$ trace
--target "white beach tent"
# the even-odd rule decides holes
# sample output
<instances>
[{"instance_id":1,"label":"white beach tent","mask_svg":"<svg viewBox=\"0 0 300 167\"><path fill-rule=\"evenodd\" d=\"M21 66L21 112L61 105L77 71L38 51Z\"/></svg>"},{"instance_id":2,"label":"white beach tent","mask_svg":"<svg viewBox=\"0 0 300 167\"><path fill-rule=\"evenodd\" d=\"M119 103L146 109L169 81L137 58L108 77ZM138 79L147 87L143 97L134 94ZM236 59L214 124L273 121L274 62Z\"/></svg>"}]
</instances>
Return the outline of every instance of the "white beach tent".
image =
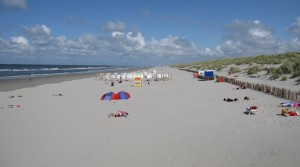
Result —
<instances>
[{"instance_id":1,"label":"white beach tent","mask_svg":"<svg viewBox=\"0 0 300 167\"><path fill-rule=\"evenodd\" d=\"M133 75L134 74L130 73L128 74L127 75L127 79L132 80L133 79Z\"/></svg>"},{"instance_id":2,"label":"white beach tent","mask_svg":"<svg viewBox=\"0 0 300 167\"><path fill-rule=\"evenodd\" d=\"M148 79L152 79L153 77L153 75L151 74L147 74L146 77Z\"/></svg>"},{"instance_id":3,"label":"white beach tent","mask_svg":"<svg viewBox=\"0 0 300 167\"><path fill-rule=\"evenodd\" d=\"M111 73L106 73L104 76L105 81L106 80L110 80L111 78Z\"/></svg>"},{"instance_id":4,"label":"white beach tent","mask_svg":"<svg viewBox=\"0 0 300 167\"><path fill-rule=\"evenodd\" d=\"M127 73L124 73L121 75L122 79L127 80Z\"/></svg>"},{"instance_id":5,"label":"white beach tent","mask_svg":"<svg viewBox=\"0 0 300 167\"><path fill-rule=\"evenodd\" d=\"M200 70L199 73L200 76L204 76L204 71Z\"/></svg>"},{"instance_id":6,"label":"white beach tent","mask_svg":"<svg viewBox=\"0 0 300 167\"><path fill-rule=\"evenodd\" d=\"M169 74L165 73L163 74L163 78L168 78Z\"/></svg>"}]
</instances>

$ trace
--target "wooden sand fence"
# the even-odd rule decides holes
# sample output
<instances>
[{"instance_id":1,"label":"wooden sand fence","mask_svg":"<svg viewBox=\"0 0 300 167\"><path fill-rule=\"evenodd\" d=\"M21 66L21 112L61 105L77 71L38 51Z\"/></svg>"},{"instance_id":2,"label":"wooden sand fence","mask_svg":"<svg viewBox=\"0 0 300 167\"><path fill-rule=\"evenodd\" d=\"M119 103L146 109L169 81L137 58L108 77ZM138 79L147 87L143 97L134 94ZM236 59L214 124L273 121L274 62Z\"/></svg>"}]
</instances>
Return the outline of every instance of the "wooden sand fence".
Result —
<instances>
[{"instance_id":1,"label":"wooden sand fence","mask_svg":"<svg viewBox=\"0 0 300 167\"><path fill-rule=\"evenodd\" d=\"M299 102L300 100L300 90L298 91L292 91L284 88L280 88L272 86L265 84L251 83L243 81L238 80L234 78L230 78L223 76L218 75L217 77L222 77L224 81L225 82L236 85L240 87L246 87L246 88L262 92L268 94L286 99L295 101ZM198 72L198 71L187 69L189 70L184 69L180 69L185 71L194 72L192 73Z\"/></svg>"},{"instance_id":2,"label":"wooden sand fence","mask_svg":"<svg viewBox=\"0 0 300 167\"><path fill-rule=\"evenodd\" d=\"M296 101L300 101L300 91L292 91L284 88L280 88L272 86L265 84L251 83L243 81L238 80L234 78L229 78L224 76L220 76L218 77L222 77L225 82L230 83L236 85L240 87L246 87L246 88L262 92L269 94L286 99Z\"/></svg>"}]
</instances>

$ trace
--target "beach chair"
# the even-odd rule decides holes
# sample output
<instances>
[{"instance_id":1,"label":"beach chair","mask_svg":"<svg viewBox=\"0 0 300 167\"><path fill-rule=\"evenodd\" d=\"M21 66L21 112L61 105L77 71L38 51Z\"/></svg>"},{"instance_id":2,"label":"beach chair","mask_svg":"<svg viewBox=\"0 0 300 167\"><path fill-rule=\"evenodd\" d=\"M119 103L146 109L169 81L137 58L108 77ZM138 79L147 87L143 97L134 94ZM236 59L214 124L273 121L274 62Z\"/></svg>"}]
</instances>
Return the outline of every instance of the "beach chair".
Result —
<instances>
[{"instance_id":1,"label":"beach chair","mask_svg":"<svg viewBox=\"0 0 300 167\"><path fill-rule=\"evenodd\" d=\"M251 106L248 108L246 108L248 115L250 114L257 115L258 113L258 107L256 106Z\"/></svg>"}]
</instances>

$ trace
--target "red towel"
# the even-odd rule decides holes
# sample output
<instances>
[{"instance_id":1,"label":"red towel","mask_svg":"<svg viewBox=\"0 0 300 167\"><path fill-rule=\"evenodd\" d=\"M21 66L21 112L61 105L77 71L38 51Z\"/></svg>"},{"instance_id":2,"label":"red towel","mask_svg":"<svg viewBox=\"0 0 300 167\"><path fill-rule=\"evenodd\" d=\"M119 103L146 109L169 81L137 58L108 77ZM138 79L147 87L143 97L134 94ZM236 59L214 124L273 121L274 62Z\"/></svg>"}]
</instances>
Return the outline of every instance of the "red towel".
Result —
<instances>
[{"instance_id":1,"label":"red towel","mask_svg":"<svg viewBox=\"0 0 300 167\"><path fill-rule=\"evenodd\" d=\"M296 112L292 111L291 111L287 113L291 116L298 116L298 114Z\"/></svg>"}]
</instances>

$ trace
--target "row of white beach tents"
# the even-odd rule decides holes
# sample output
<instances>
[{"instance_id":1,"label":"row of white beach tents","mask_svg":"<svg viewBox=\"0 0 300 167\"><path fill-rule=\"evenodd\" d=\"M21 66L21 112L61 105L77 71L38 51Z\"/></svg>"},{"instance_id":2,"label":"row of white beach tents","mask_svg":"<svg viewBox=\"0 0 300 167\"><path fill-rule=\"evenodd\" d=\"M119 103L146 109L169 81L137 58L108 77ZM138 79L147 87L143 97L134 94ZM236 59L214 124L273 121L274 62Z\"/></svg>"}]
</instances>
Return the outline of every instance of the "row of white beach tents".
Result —
<instances>
[{"instance_id":1,"label":"row of white beach tents","mask_svg":"<svg viewBox=\"0 0 300 167\"><path fill-rule=\"evenodd\" d=\"M109 81L114 80L121 80L125 81L129 80L130 81L137 77L141 78L145 80L154 80L158 81L163 80L168 80L172 79L172 75L168 73L158 73L154 70L150 72L140 72L122 73L101 73L97 74L96 79L101 80Z\"/></svg>"}]
</instances>

